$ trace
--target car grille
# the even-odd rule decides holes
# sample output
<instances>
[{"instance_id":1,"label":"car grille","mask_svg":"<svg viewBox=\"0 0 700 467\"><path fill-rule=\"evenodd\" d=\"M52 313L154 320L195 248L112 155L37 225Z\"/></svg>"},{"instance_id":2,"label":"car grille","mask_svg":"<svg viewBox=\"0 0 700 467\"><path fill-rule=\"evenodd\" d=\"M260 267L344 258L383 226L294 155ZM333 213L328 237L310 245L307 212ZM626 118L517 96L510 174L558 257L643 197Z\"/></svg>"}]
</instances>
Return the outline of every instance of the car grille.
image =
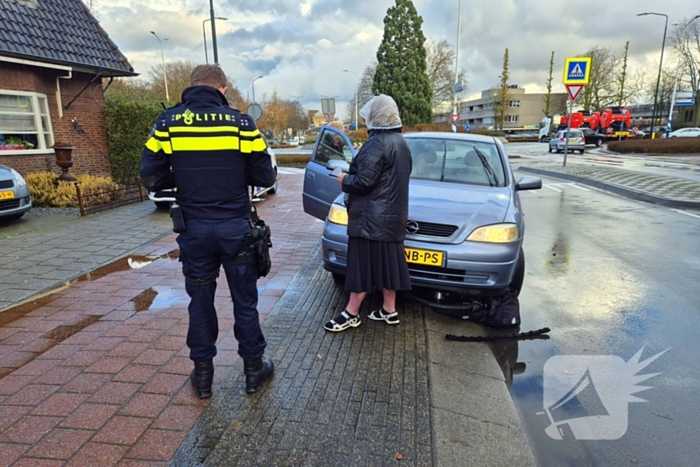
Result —
<instances>
[{"instance_id":1,"label":"car grille","mask_svg":"<svg viewBox=\"0 0 700 467\"><path fill-rule=\"evenodd\" d=\"M12 180L0 180L0 189L9 188L15 187L14 186L14 181Z\"/></svg>"},{"instance_id":2,"label":"car grille","mask_svg":"<svg viewBox=\"0 0 700 467\"><path fill-rule=\"evenodd\" d=\"M14 200L10 200L0 201L0 210L6 210L15 209L20 207L20 199L12 199Z\"/></svg>"},{"instance_id":3,"label":"car grille","mask_svg":"<svg viewBox=\"0 0 700 467\"><path fill-rule=\"evenodd\" d=\"M437 237L450 237L456 232L458 228L457 226L425 222L421 222L409 220L407 224L406 231L409 235L417 235Z\"/></svg>"},{"instance_id":4,"label":"car grille","mask_svg":"<svg viewBox=\"0 0 700 467\"><path fill-rule=\"evenodd\" d=\"M465 274L464 270L451 269L413 264L409 264L409 272L411 277L416 278L427 278L458 283L462 283L466 281L472 283L481 283L485 284L488 282L489 278L488 274L481 274L475 273Z\"/></svg>"}]
</instances>

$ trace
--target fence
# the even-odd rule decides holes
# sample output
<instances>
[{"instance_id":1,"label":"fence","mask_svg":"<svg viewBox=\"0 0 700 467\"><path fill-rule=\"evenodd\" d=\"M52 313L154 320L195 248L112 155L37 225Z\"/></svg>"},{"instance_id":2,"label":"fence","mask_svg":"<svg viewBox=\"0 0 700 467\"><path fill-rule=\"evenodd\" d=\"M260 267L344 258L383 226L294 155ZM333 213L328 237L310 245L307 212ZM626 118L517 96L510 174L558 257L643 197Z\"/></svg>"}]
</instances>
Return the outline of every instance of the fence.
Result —
<instances>
[{"instance_id":1,"label":"fence","mask_svg":"<svg viewBox=\"0 0 700 467\"><path fill-rule=\"evenodd\" d=\"M83 193L79 183L75 183L76 194L78 202L80 214L83 216L130 204L143 201L145 198L143 188L139 180L130 184L120 185L117 189L98 192Z\"/></svg>"}]
</instances>

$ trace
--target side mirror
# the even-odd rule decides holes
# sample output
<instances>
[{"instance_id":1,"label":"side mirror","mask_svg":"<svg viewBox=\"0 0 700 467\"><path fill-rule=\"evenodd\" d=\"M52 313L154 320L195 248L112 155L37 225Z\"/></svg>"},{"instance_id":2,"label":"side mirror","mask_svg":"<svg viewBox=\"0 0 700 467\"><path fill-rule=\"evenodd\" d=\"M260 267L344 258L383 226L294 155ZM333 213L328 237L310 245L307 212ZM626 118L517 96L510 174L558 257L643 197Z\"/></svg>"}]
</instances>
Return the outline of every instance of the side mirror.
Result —
<instances>
[{"instance_id":1,"label":"side mirror","mask_svg":"<svg viewBox=\"0 0 700 467\"><path fill-rule=\"evenodd\" d=\"M349 165L346 161L342 160L332 159L327 162L327 167L329 170L333 170L337 168L339 168L344 172L348 172L349 170Z\"/></svg>"},{"instance_id":2,"label":"side mirror","mask_svg":"<svg viewBox=\"0 0 700 467\"><path fill-rule=\"evenodd\" d=\"M540 178L535 177L525 176L520 179L516 184L515 189L517 191L527 190L542 189L542 182Z\"/></svg>"}]
</instances>

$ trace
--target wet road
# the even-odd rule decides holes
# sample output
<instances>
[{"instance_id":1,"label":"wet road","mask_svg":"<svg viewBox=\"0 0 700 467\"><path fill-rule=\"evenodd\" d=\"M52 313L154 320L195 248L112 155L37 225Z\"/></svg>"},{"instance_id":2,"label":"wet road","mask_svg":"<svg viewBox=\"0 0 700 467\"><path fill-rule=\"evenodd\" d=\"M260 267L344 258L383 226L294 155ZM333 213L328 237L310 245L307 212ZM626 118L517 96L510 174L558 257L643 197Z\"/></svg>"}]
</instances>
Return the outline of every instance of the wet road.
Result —
<instances>
[{"instance_id":1,"label":"wet road","mask_svg":"<svg viewBox=\"0 0 700 467\"><path fill-rule=\"evenodd\" d=\"M527 228L525 243L527 273L521 299L522 331L551 327L551 339L519 342L501 342L494 349L502 363L507 360L514 373L511 390L540 466L629 466L696 466L700 455L700 408L697 401L700 388L699 341L700 311L700 217L698 212L685 213L613 196L555 179L543 178L543 190L521 194L526 216ZM651 388L635 395L649 402L625 403L629 378L606 384L597 378L572 401L545 414L543 406L543 372L545 363L551 356L596 356L617 355L627 362L643 347L642 360L671 349L638 373L645 374L661 373L639 384ZM626 434L617 440L576 440L564 423L564 440L552 440L545 432L551 417L558 421L584 416L609 415L608 422L624 427L625 413L611 412L611 400L629 412Z\"/></svg>"}]
</instances>

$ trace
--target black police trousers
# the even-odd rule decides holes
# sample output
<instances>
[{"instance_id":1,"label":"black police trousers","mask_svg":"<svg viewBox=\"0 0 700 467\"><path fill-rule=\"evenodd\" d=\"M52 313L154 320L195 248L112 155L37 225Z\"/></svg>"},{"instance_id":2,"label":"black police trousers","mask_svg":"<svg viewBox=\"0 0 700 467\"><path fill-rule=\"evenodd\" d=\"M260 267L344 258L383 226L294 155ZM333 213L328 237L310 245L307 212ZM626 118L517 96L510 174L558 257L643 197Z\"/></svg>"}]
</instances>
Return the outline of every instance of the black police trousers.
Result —
<instances>
[{"instance_id":1,"label":"black police trousers","mask_svg":"<svg viewBox=\"0 0 700 467\"><path fill-rule=\"evenodd\" d=\"M266 344L260 325L257 307L258 300L257 275L254 265L228 265L243 248L246 237L251 231L251 226L248 220L241 218L223 220L192 219L186 220L186 230L177 237L186 285L186 291L191 300L189 306L189 326L187 338L187 344L190 350L190 359L196 362L211 360L216 354L216 342L219 330L215 304L216 280L223 264L233 303L234 325L234 335L239 344L238 353L244 360L262 358Z\"/></svg>"}]
</instances>

